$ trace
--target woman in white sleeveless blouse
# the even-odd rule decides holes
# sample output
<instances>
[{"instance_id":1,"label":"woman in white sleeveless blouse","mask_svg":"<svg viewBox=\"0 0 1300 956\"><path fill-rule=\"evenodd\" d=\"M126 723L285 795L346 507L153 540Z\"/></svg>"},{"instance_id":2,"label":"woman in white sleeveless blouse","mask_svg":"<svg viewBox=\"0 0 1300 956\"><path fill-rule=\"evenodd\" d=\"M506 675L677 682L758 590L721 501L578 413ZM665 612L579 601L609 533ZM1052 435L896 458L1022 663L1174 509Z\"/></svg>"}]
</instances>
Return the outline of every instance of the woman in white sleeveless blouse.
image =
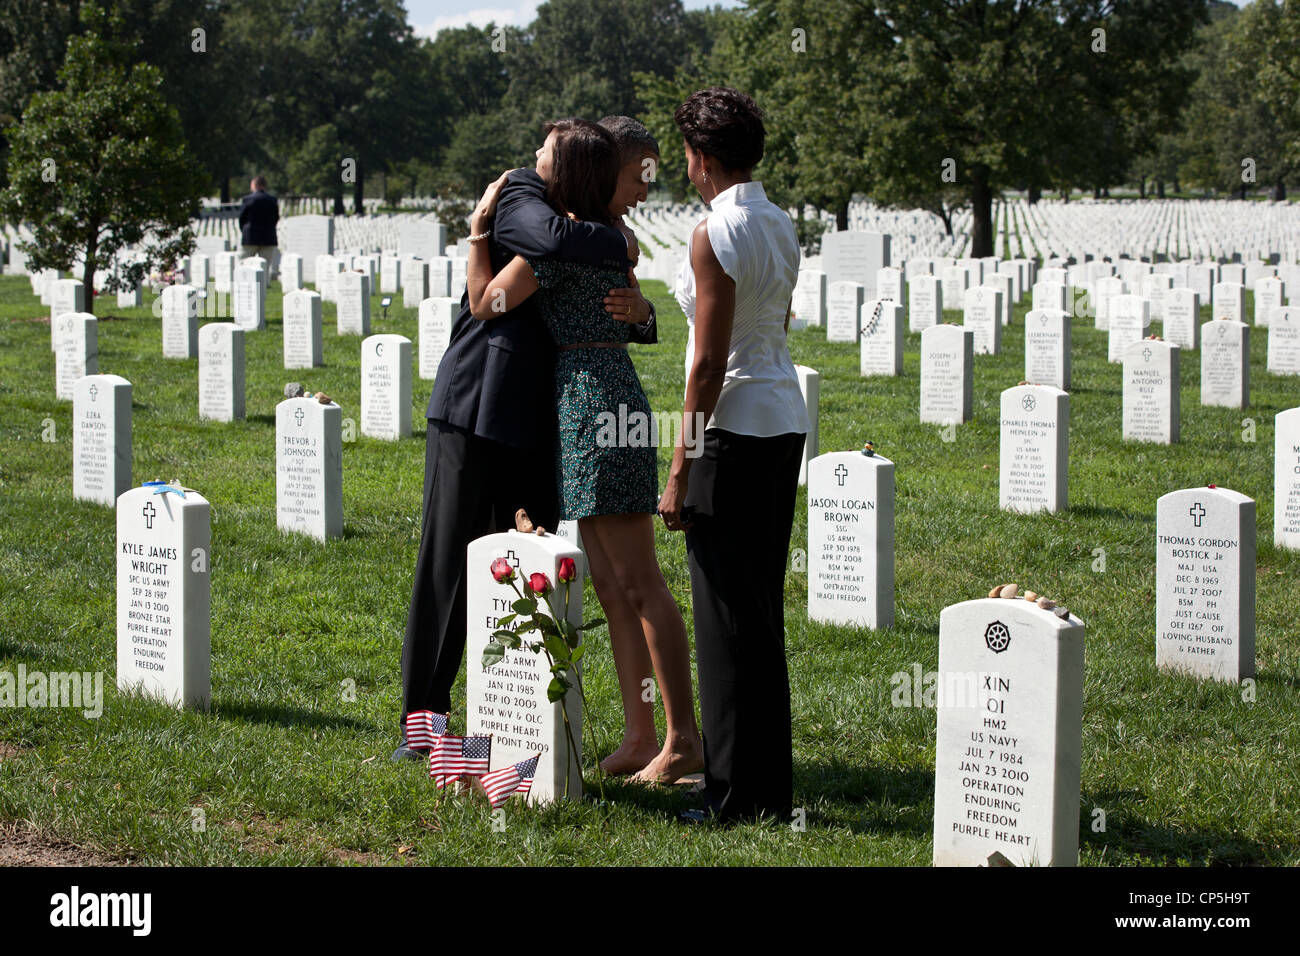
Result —
<instances>
[{"instance_id":1,"label":"woman in white sleeveless blouse","mask_svg":"<svg viewBox=\"0 0 1300 956\"><path fill-rule=\"evenodd\" d=\"M720 821L766 814L788 818L792 801L790 698L784 646L783 587L807 414L786 340L789 305L800 262L797 237L789 216L770 201L751 171L762 156L765 132L760 111L747 94L719 86L695 93L676 111L675 120L684 138L689 177L712 212L693 230L675 291L689 324L684 422L706 421L702 454L688 449L689 431L676 450L659 509L669 530L685 530L691 578L708 809Z\"/></svg>"}]
</instances>

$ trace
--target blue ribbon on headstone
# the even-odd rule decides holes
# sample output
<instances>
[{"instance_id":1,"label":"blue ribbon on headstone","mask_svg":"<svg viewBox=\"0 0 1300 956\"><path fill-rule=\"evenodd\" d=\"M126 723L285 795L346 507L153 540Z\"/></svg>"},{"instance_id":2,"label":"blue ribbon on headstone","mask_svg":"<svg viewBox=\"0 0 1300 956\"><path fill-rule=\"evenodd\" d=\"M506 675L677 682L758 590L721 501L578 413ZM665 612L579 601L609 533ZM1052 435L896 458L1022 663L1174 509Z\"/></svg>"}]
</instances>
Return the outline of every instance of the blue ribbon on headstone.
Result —
<instances>
[{"instance_id":1,"label":"blue ribbon on headstone","mask_svg":"<svg viewBox=\"0 0 1300 956\"><path fill-rule=\"evenodd\" d=\"M170 492L176 494L182 498L186 497L185 492L181 489L168 484L160 480L145 481L141 487L150 487L154 489L153 494L164 494Z\"/></svg>"}]
</instances>

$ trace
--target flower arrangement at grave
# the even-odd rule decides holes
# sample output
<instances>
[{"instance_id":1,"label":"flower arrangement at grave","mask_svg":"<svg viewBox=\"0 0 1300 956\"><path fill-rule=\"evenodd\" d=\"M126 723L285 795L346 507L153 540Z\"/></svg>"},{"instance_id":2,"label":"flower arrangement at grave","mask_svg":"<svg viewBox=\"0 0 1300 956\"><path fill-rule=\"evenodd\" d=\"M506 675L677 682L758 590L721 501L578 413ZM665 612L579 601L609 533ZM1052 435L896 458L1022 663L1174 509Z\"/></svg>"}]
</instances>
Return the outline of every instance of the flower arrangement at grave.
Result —
<instances>
[{"instance_id":1,"label":"flower arrangement at grave","mask_svg":"<svg viewBox=\"0 0 1300 956\"><path fill-rule=\"evenodd\" d=\"M578 665L586 650L581 638L584 632L603 625L605 620L597 618L575 625L569 621L570 590L578 575L576 562L568 556L560 559L557 575L563 587L563 608L558 609L552 605L558 593L544 573L536 572L521 580L506 557L499 557L490 564L490 572L497 583L508 583L517 595L510 613L501 617L482 655L482 666L487 669L503 660L507 650L526 647L535 654L545 654L552 678L547 688L548 701L552 703L563 701L571 690L577 691L594 750L595 738L587 700ZM581 747L574 738L566 707L561 707L566 737L566 761L571 762L576 754L580 765ZM602 801L604 799L603 776L597 763L597 779ZM566 774L566 797L569 778Z\"/></svg>"}]
</instances>

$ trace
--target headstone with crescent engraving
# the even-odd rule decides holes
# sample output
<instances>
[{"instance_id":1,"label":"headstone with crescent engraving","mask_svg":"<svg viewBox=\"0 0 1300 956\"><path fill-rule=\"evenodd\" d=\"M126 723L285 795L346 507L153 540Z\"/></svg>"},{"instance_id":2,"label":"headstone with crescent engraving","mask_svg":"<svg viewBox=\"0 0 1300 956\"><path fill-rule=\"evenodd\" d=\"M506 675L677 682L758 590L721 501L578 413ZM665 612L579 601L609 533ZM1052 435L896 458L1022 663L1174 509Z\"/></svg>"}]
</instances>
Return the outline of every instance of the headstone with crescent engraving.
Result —
<instances>
[{"instance_id":1,"label":"headstone with crescent engraving","mask_svg":"<svg viewBox=\"0 0 1300 956\"><path fill-rule=\"evenodd\" d=\"M1176 490L1160 497L1156 505L1156 659L1158 668L1234 683L1255 674L1256 505L1252 499L1233 490L1214 487Z\"/></svg>"},{"instance_id":2,"label":"headstone with crescent engraving","mask_svg":"<svg viewBox=\"0 0 1300 956\"><path fill-rule=\"evenodd\" d=\"M394 440L410 436L412 414L411 341L403 336L395 334L376 334L363 339L361 350L361 434L387 440Z\"/></svg>"},{"instance_id":3,"label":"headstone with crescent engraving","mask_svg":"<svg viewBox=\"0 0 1300 956\"><path fill-rule=\"evenodd\" d=\"M1014 866L1076 866L1078 861L1085 625L1078 617L1022 599L983 598L948 606L940 614L938 672L935 685L937 712L933 861L936 866L987 866L1004 860Z\"/></svg>"},{"instance_id":4,"label":"headstone with crescent engraving","mask_svg":"<svg viewBox=\"0 0 1300 956\"><path fill-rule=\"evenodd\" d=\"M210 704L210 505L202 495L189 488L157 493L151 485L128 490L117 498L117 623L116 627L117 685L120 691L138 691L171 704L206 710Z\"/></svg>"},{"instance_id":5,"label":"headstone with crescent engraving","mask_svg":"<svg viewBox=\"0 0 1300 956\"><path fill-rule=\"evenodd\" d=\"M874 628L890 627L894 620L894 521L895 471L893 462L879 455L868 456L858 452L833 452L815 457L808 465L808 608L809 620Z\"/></svg>"}]
</instances>

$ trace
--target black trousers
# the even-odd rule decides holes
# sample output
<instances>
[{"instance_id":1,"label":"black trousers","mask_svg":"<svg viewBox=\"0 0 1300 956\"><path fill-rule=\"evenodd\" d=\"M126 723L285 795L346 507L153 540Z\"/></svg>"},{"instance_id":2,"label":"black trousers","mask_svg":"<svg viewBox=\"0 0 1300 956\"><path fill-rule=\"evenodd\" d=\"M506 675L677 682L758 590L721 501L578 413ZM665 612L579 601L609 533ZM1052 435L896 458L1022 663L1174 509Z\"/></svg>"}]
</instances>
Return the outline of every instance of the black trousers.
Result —
<instances>
[{"instance_id":1,"label":"black trousers","mask_svg":"<svg viewBox=\"0 0 1300 956\"><path fill-rule=\"evenodd\" d=\"M712 429L706 432L702 455L692 466L686 504L696 509L686 539L691 578L700 707L705 756L706 799L719 820L770 814L788 820L792 810L793 788L790 694L785 653L783 590L804 435L798 433L761 438Z\"/></svg>"},{"instance_id":2,"label":"black trousers","mask_svg":"<svg viewBox=\"0 0 1300 956\"><path fill-rule=\"evenodd\" d=\"M514 448L473 435L467 431L436 420L428 421L421 539L402 653L403 727L406 714L426 708L442 714L450 711L452 687L460 669L466 641L467 591L466 549L472 539L514 527L514 513L523 506L534 523L554 531L557 513L553 445L531 451ZM488 568L470 570L488 574Z\"/></svg>"}]
</instances>

